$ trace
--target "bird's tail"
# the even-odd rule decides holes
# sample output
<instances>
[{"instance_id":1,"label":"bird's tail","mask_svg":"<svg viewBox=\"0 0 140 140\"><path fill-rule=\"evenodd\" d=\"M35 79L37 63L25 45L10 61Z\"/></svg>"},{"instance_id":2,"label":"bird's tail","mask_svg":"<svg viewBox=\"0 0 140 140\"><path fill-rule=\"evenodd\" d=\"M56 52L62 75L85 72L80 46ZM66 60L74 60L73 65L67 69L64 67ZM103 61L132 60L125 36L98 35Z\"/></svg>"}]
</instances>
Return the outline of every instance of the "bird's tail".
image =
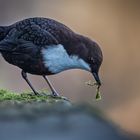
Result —
<instances>
[{"instance_id":1,"label":"bird's tail","mask_svg":"<svg viewBox=\"0 0 140 140\"><path fill-rule=\"evenodd\" d=\"M12 52L13 45L14 47L16 45L13 41L9 40L3 40L1 41L0 42L0 50L1 54L3 52L9 53Z\"/></svg>"},{"instance_id":2,"label":"bird's tail","mask_svg":"<svg viewBox=\"0 0 140 140\"><path fill-rule=\"evenodd\" d=\"M12 26L0 26L0 41L4 39L9 31L11 27Z\"/></svg>"},{"instance_id":3,"label":"bird's tail","mask_svg":"<svg viewBox=\"0 0 140 140\"><path fill-rule=\"evenodd\" d=\"M10 50L8 50L7 47L1 46L0 47L0 53L5 53L3 52L8 53L12 51Z\"/></svg>"},{"instance_id":4,"label":"bird's tail","mask_svg":"<svg viewBox=\"0 0 140 140\"><path fill-rule=\"evenodd\" d=\"M14 50L13 48L17 46L19 38L24 32L20 32L15 28L14 28L10 30L3 40L0 40L0 52L12 53Z\"/></svg>"},{"instance_id":5,"label":"bird's tail","mask_svg":"<svg viewBox=\"0 0 140 140\"><path fill-rule=\"evenodd\" d=\"M10 53L11 51L3 49L0 48L0 52L3 52Z\"/></svg>"},{"instance_id":6,"label":"bird's tail","mask_svg":"<svg viewBox=\"0 0 140 140\"><path fill-rule=\"evenodd\" d=\"M13 51L13 47L17 45L17 43L18 37L22 34L19 32L14 28L13 29L9 31L9 32L4 39L0 41L0 52L8 52L6 53L11 52Z\"/></svg>"}]
</instances>

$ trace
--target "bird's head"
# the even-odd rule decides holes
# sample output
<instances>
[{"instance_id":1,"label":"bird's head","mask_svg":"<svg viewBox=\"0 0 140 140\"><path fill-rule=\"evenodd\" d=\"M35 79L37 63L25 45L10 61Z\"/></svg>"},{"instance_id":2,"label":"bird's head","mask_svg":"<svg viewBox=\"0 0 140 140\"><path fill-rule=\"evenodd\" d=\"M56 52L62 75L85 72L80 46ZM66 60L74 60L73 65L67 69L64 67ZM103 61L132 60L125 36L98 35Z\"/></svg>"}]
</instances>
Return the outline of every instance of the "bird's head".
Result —
<instances>
[{"instance_id":1,"label":"bird's head","mask_svg":"<svg viewBox=\"0 0 140 140\"><path fill-rule=\"evenodd\" d=\"M99 69L101 65L103 59L102 52L99 46L94 42L92 46L91 47L90 52L89 50L88 62L91 69L91 72L94 77L96 81L98 86L101 86L101 82L99 76L98 72L99 74Z\"/></svg>"},{"instance_id":2,"label":"bird's head","mask_svg":"<svg viewBox=\"0 0 140 140\"><path fill-rule=\"evenodd\" d=\"M85 56L85 59L88 64L90 68L90 71L95 79L97 83L95 84L99 87L101 86L101 82L99 76L99 69L102 63L103 57L102 52L99 46L96 42L93 41L88 38L84 38L84 45L86 48L86 50L88 50Z\"/></svg>"}]
</instances>

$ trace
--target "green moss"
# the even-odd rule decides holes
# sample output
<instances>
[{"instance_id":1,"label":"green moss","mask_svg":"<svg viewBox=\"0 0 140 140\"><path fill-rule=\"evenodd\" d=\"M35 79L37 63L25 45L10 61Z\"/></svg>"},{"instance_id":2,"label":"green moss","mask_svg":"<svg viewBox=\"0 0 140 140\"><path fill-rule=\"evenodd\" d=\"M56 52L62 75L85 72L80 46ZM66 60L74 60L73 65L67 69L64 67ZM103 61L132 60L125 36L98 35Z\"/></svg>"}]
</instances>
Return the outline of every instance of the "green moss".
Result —
<instances>
[{"instance_id":1,"label":"green moss","mask_svg":"<svg viewBox=\"0 0 140 140\"><path fill-rule=\"evenodd\" d=\"M32 94L34 93L23 93L19 94L17 93L13 93L13 92L1 89L0 92L0 101L8 101L8 100L12 101L10 100L15 101L24 101L28 102L33 101L42 101L53 102L57 100L63 99L63 97L54 97L43 92L39 93L42 95L38 96Z\"/></svg>"},{"instance_id":2,"label":"green moss","mask_svg":"<svg viewBox=\"0 0 140 140\"><path fill-rule=\"evenodd\" d=\"M87 81L86 84L86 85L93 86L97 86L96 93L96 97L94 98L98 101L99 100L101 100L101 96L99 88L101 87L98 85L98 84L91 81Z\"/></svg>"}]
</instances>

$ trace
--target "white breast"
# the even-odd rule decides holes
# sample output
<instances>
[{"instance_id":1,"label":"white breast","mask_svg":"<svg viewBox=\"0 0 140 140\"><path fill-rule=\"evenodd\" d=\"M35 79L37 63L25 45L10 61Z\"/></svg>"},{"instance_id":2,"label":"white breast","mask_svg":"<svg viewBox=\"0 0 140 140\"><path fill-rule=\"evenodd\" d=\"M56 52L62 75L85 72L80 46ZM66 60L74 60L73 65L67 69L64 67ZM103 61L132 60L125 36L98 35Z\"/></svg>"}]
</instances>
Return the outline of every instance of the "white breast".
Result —
<instances>
[{"instance_id":1,"label":"white breast","mask_svg":"<svg viewBox=\"0 0 140 140\"><path fill-rule=\"evenodd\" d=\"M89 71L90 71L90 67L89 66L83 59L79 58L77 57L79 56L73 55L69 56L65 49L64 49L63 45L59 44L60 45L47 46L47 48L44 48L42 51L44 62L45 65L49 70L50 71L54 73L58 73L65 70L72 69L83 69Z\"/></svg>"}]
</instances>

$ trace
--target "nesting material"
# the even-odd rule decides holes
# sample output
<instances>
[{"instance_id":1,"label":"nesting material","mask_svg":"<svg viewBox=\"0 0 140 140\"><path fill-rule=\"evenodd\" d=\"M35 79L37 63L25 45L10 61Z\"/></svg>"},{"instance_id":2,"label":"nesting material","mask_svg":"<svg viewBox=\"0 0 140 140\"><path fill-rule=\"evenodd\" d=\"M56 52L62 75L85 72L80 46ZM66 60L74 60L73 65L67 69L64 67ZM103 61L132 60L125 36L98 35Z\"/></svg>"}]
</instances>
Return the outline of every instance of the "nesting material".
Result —
<instances>
[{"instance_id":1,"label":"nesting material","mask_svg":"<svg viewBox=\"0 0 140 140\"><path fill-rule=\"evenodd\" d=\"M99 88L100 90L100 86L96 83L93 82L89 80L89 81L86 82L86 85L91 86L97 86L95 99L97 100L101 100L101 96L100 92Z\"/></svg>"}]
</instances>

